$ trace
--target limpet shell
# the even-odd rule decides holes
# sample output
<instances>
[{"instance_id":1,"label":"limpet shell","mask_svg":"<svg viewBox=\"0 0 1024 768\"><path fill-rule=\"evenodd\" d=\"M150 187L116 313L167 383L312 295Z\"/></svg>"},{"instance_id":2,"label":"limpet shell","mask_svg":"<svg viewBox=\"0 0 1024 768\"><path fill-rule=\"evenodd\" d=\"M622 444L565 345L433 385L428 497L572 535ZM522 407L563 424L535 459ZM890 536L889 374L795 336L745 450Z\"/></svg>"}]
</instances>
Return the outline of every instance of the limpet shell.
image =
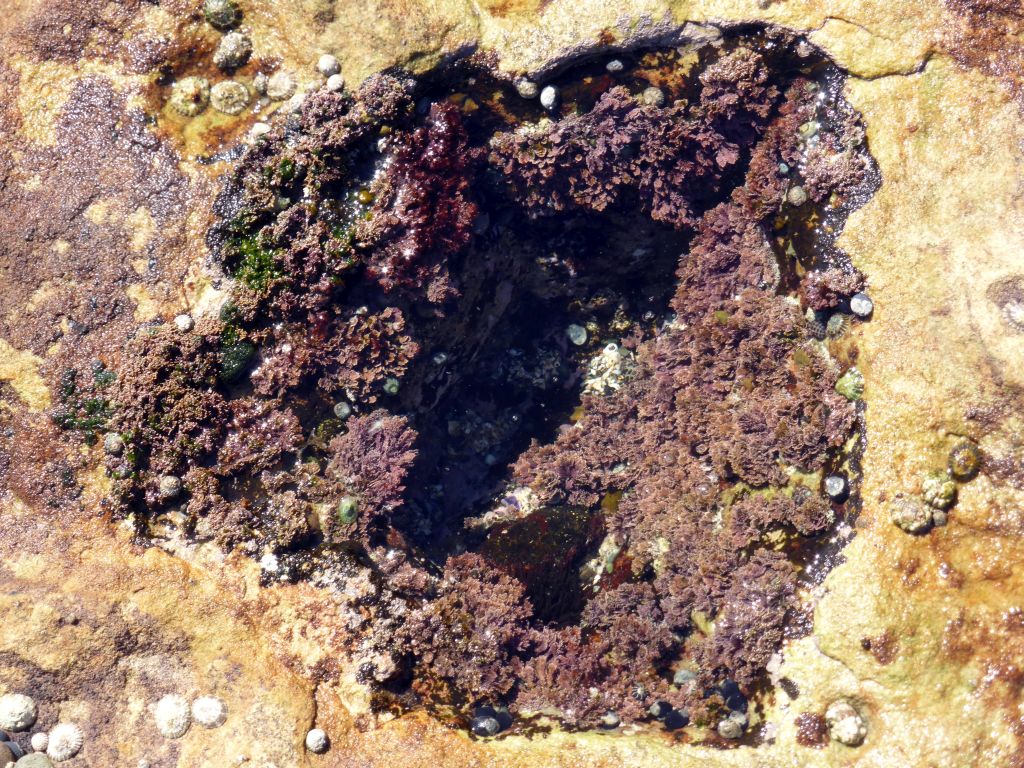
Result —
<instances>
[{"instance_id":1,"label":"limpet shell","mask_svg":"<svg viewBox=\"0 0 1024 768\"><path fill-rule=\"evenodd\" d=\"M223 724L227 717L227 710L223 701L215 696L202 696L193 701L191 707L191 717L198 724L207 728L216 728Z\"/></svg>"},{"instance_id":2,"label":"limpet shell","mask_svg":"<svg viewBox=\"0 0 1024 768\"><path fill-rule=\"evenodd\" d=\"M171 739L181 738L187 731L191 722L190 705L182 696L171 694L162 698L154 705L153 712L158 731L166 738Z\"/></svg>"},{"instance_id":3,"label":"limpet shell","mask_svg":"<svg viewBox=\"0 0 1024 768\"><path fill-rule=\"evenodd\" d=\"M84 735L80 727L74 723L60 723L49 732L48 745L46 754L52 761L59 762L67 760L78 754L84 743Z\"/></svg>"}]
</instances>

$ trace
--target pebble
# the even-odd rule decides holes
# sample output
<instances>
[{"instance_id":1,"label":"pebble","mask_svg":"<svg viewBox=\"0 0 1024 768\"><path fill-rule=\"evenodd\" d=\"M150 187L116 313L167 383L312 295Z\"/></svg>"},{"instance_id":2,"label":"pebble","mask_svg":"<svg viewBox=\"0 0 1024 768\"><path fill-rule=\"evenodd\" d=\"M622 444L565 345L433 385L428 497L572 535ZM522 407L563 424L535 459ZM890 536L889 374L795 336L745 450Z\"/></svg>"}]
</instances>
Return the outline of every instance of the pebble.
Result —
<instances>
[{"instance_id":1,"label":"pebble","mask_svg":"<svg viewBox=\"0 0 1024 768\"><path fill-rule=\"evenodd\" d=\"M187 701L179 695L172 694L163 697L155 704L153 712L157 728L160 734L169 739L178 739L188 731L191 720L190 707Z\"/></svg>"},{"instance_id":2,"label":"pebble","mask_svg":"<svg viewBox=\"0 0 1024 768\"><path fill-rule=\"evenodd\" d=\"M748 708L748 703L746 699L742 694L737 692L737 693L730 695L725 698L725 704L731 711L736 712L745 713Z\"/></svg>"},{"instance_id":3,"label":"pebble","mask_svg":"<svg viewBox=\"0 0 1024 768\"><path fill-rule=\"evenodd\" d=\"M340 64L337 58L330 54L325 53L319 57L316 67L319 72L325 77L330 77L340 72Z\"/></svg>"},{"instance_id":4,"label":"pebble","mask_svg":"<svg viewBox=\"0 0 1024 768\"><path fill-rule=\"evenodd\" d=\"M206 728L215 728L223 725L227 717L227 710L223 701L217 697L211 696L202 696L193 701L191 707L191 716L193 721Z\"/></svg>"},{"instance_id":5,"label":"pebble","mask_svg":"<svg viewBox=\"0 0 1024 768\"><path fill-rule=\"evenodd\" d=\"M667 716L673 709L669 703L664 701L656 701L648 709L649 714L659 720Z\"/></svg>"},{"instance_id":6,"label":"pebble","mask_svg":"<svg viewBox=\"0 0 1024 768\"><path fill-rule=\"evenodd\" d=\"M719 735L723 738L733 740L741 738L746 728L748 721L747 717L743 712L730 712L728 717L724 718L718 723L717 730Z\"/></svg>"},{"instance_id":7,"label":"pebble","mask_svg":"<svg viewBox=\"0 0 1024 768\"><path fill-rule=\"evenodd\" d=\"M31 727L35 722L37 715L37 708L33 699L27 695L14 693L0 696L0 729L12 731L22 731Z\"/></svg>"},{"instance_id":8,"label":"pebble","mask_svg":"<svg viewBox=\"0 0 1024 768\"><path fill-rule=\"evenodd\" d=\"M601 717L600 721L601 727L609 730L617 728L621 722L621 718L613 711L609 711Z\"/></svg>"},{"instance_id":9,"label":"pebble","mask_svg":"<svg viewBox=\"0 0 1024 768\"><path fill-rule=\"evenodd\" d=\"M584 327L577 324L571 324L566 328L566 333L570 341L577 346L581 346L586 343L588 336L587 331Z\"/></svg>"},{"instance_id":10,"label":"pebble","mask_svg":"<svg viewBox=\"0 0 1024 768\"><path fill-rule=\"evenodd\" d=\"M314 728L308 732L305 738L305 745L308 750L316 754L321 754L327 751L329 747L329 740L327 734L322 729Z\"/></svg>"},{"instance_id":11,"label":"pebble","mask_svg":"<svg viewBox=\"0 0 1024 768\"><path fill-rule=\"evenodd\" d=\"M844 498L848 490L848 483L846 477L836 474L826 476L824 483L824 490L829 497L834 500L840 500Z\"/></svg>"},{"instance_id":12,"label":"pebble","mask_svg":"<svg viewBox=\"0 0 1024 768\"><path fill-rule=\"evenodd\" d=\"M208 81L204 78L196 76L188 76L177 81L173 85L169 101L173 109L187 117L197 116L205 110L209 103L209 95L210 91Z\"/></svg>"},{"instance_id":13,"label":"pebble","mask_svg":"<svg viewBox=\"0 0 1024 768\"><path fill-rule=\"evenodd\" d=\"M80 751L84 743L84 735L80 727L74 723L61 723L54 727L49 733L47 752L47 756L56 763L71 759Z\"/></svg>"},{"instance_id":14,"label":"pebble","mask_svg":"<svg viewBox=\"0 0 1024 768\"><path fill-rule=\"evenodd\" d=\"M515 82L515 87L521 98L528 99L532 99L537 97L540 92L538 84L528 79L520 79Z\"/></svg>"},{"instance_id":15,"label":"pebble","mask_svg":"<svg viewBox=\"0 0 1024 768\"><path fill-rule=\"evenodd\" d=\"M339 74L332 74L327 78L326 87L329 91L336 92L343 90L345 82L343 76Z\"/></svg>"},{"instance_id":16,"label":"pebble","mask_svg":"<svg viewBox=\"0 0 1024 768\"><path fill-rule=\"evenodd\" d=\"M554 86L551 85L544 87L540 94L540 104L546 109L553 109L559 101L559 90Z\"/></svg>"},{"instance_id":17,"label":"pebble","mask_svg":"<svg viewBox=\"0 0 1024 768\"><path fill-rule=\"evenodd\" d=\"M297 87L296 79L288 71L280 71L269 77L266 86L266 94L272 101L285 101L295 94Z\"/></svg>"},{"instance_id":18,"label":"pebble","mask_svg":"<svg viewBox=\"0 0 1024 768\"><path fill-rule=\"evenodd\" d=\"M233 28L241 19L241 12L234 0L205 0L203 8L205 18L208 23L220 30Z\"/></svg>"},{"instance_id":19,"label":"pebble","mask_svg":"<svg viewBox=\"0 0 1024 768\"><path fill-rule=\"evenodd\" d=\"M498 721L501 730L505 730L511 726L513 722L513 717L506 706L502 706L495 709L494 716Z\"/></svg>"},{"instance_id":20,"label":"pebble","mask_svg":"<svg viewBox=\"0 0 1024 768\"><path fill-rule=\"evenodd\" d=\"M918 499L901 495L896 497L890 505L890 515L892 522L907 533L916 534L925 532L933 522L933 516L931 510Z\"/></svg>"},{"instance_id":21,"label":"pebble","mask_svg":"<svg viewBox=\"0 0 1024 768\"><path fill-rule=\"evenodd\" d=\"M33 753L24 756L14 764L19 768L53 768L53 763L47 755L40 753Z\"/></svg>"},{"instance_id":22,"label":"pebble","mask_svg":"<svg viewBox=\"0 0 1024 768\"><path fill-rule=\"evenodd\" d=\"M182 487L182 482L179 477L171 475L164 475L159 479L158 494L160 499L166 501L174 499L181 493Z\"/></svg>"},{"instance_id":23,"label":"pebble","mask_svg":"<svg viewBox=\"0 0 1024 768\"><path fill-rule=\"evenodd\" d=\"M610 73L617 73L622 72L625 68L624 63L619 59L613 59L605 64L606 71Z\"/></svg>"},{"instance_id":24,"label":"pebble","mask_svg":"<svg viewBox=\"0 0 1024 768\"><path fill-rule=\"evenodd\" d=\"M271 131L271 126L265 122L257 122L252 125L249 134L253 139L257 139L265 135Z\"/></svg>"},{"instance_id":25,"label":"pebble","mask_svg":"<svg viewBox=\"0 0 1024 768\"><path fill-rule=\"evenodd\" d=\"M827 708L825 717L830 736L835 741L848 746L858 746L863 743L867 733L866 723L857 711L848 701L841 699L834 702Z\"/></svg>"},{"instance_id":26,"label":"pebble","mask_svg":"<svg viewBox=\"0 0 1024 768\"><path fill-rule=\"evenodd\" d=\"M108 433L104 436L103 447L105 453L116 456L122 454L124 447L124 442L122 436L116 433Z\"/></svg>"},{"instance_id":27,"label":"pebble","mask_svg":"<svg viewBox=\"0 0 1024 768\"><path fill-rule=\"evenodd\" d=\"M790 188L787 193L787 200L792 206L799 207L808 201L808 195L802 186L797 185Z\"/></svg>"},{"instance_id":28,"label":"pebble","mask_svg":"<svg viewBox=\"0 0 1024 768\"><path fill-rule=\"evenodd\" d=\"M869 317L873 311L873 301L866 293L858 292L851 297L850 302L850 307L852 312L859 317L864 318Z\"/></svg>"},{"instance_id":29,"label":"pebble","mask_svg":"<svg viewBox=\"0 0 1024 768\"><path fill-rule=\"evenodd\" d=\"M211 89L210 96L211 104L216 110L229 115L238 115L250 104L250 95L248 90L241 82L230 80L217 83Z\"/></svg>"},{"instance_id":30,"label":"pebble","mask_svg":"<svg viewBox=\"0 0 1024 768\"><path fill-rule=\"evenodd\" d=\"M470 728L473 734L482 737L489 737L497 735L501 730L500 724L496 718L492 716L477 716L471 719Z\"/></svg>"},{"instance_id":31,"label":"pebble","mask_svg":"<svg viewBox=\"0 0 1024 768\"><path fill-rule=\"evenodd\" d=\"M38 732L32 735L30 742L32 749L37 752L45 752L49 741L48 734L44 732Z\"/></svg>"},{"instance_id":32,"label":"pebble","mask_svg":"<svg viewBox=\"0 0 1024 768\"><path fill-rule=\"evenodd\" d=\"M174 318L173 322L177 330L183 332L187 332L192 330L194 326L193 318L188 314L179 314Z\"/></svg>"},{"instance_id":33,"label":"pebble","mask_svg":"<svg viewBox=\"0 0 1024 768\"><path fill-rule=\"evenodd\" d=\"M337 503L337 512L338 520L343 524L350 524L356 521L358 512L358 502L353 496L345 496Z\"/></svg>"},{"instance_id":34,"label":"pebble","mask_svg":"<svg viewBox=\"0 0 1024 768\"><path fill-rule=\"evenodd\" d=\"M651 86L643 91L641 95L641 102L645 105L659 107L664 105L666 100L664 92L659 88Z\"/></svg>"},{"instance_id":35,"label":"pebble","mask_svg":"<svg viewBox=\"0 0 1024 768\"><path fill-rule=\"evenodd\" d=\"M222 70L233 70L246 64L251 56L253 48L251 39L242 32L230 32L223 37L213 55L213 63Z\"/></svg>"},{"instance_id":36,"label":"pebble","mask_svg":"<svg viewBox=\"0 0 1024 768\"><path fill-rule=\"evenodd\" d=\"M680 710L672 709L662 720L664 726L667 730L674 731L685 727L690 723L689 713L684 710Z\"/></svg>"},{"instance_id":37,"label":"pebble","mask_svg":"<svg viewBox=\"0 0 1024 768\"><path fill-rule=\"evenodd\" d=\"M267 552L260 558L260 566L263 571L270 573L277 573L280 568L280 564L276 555L271 552Z\"/></svg>"},{"instance_id":38,"label":"pebble","mask_svg":"<svg viewBox=\"0 0 1024 768\"><path fill-rule=\"evenodd\" d=\"M675 671L673 678L673 684L677 686L682 687L692 683L696 680L696 674L692 671L686 668Z\"/></svg>"}]
</instances>

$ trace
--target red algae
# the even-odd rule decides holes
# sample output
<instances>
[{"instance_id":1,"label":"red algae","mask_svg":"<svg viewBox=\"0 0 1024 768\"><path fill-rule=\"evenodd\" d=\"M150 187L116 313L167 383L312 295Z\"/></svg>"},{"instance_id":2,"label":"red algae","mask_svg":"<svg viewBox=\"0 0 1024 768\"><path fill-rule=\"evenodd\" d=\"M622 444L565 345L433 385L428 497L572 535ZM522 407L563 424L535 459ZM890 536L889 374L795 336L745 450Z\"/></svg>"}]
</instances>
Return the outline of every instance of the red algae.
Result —
<instances>
[{"instance_id":1,"label":"red algae","mask_svg":"<svg viewBox=\"0 0 1024 768\"><path fill-rule=\"evenodd\" d=\"M249 148L224 181L208 240L224 278L235 278L228 304L187 331L168 326L139 329L112 388L105 428L118 434L125 449L107 458L117 513L135 516L141 536L155 536L151 523L169 509L181 513L184 534L248 552L274 552L283 578L316 577L317 564L342 562L370 573L378 589L367 603L359 674L375 688L379 707L507 705L513 713L549 712L576 727L646 719L655 700L703 725L754 693L798 606L799 555L835 522L836 508L819 492L820 473L836 461L857 424L856 406L834 390L841 369L818 339L817 319L864 286L839 252L786 253L817 220L839 221L871 175L861 128L848 108L830 120L819 113L839 104L834 69L798 51L797 38L769 31L703 49L695 77L666 76L673 52L654 57L658 71L620 80L567 71L565 94L604 88L588 103L544 121L479 59L418 81L395 72L372 77L354 95L317 91ZM639 95L650 81L663 87L661 107ZM160 495L168 476L182 479L180 496ZM817 139L809 144L800 126L817 121ZM806 187L805 209L792 203L798 185ZM682 668L693 670L693 685L675 682Z\"/></svg>"}]
</instances>

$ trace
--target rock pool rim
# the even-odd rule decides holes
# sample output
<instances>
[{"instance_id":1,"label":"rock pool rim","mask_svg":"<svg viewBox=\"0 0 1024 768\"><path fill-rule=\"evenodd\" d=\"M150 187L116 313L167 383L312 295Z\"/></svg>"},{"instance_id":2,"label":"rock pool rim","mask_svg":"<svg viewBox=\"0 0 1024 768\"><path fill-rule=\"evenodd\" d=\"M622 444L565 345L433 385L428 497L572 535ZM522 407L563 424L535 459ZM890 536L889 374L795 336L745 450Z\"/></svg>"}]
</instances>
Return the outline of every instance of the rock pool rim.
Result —
<instances>
[{"instance_id":1,"label":"rock pool rim","mask_svg":"<svg viewBox=\"0 0 1024 768\"><path fill-rule=\"evenodd\" d=\"M388 393L394 395L399 393L395 392L390 392L392 393Z\"/></svg>"}]
</instances>

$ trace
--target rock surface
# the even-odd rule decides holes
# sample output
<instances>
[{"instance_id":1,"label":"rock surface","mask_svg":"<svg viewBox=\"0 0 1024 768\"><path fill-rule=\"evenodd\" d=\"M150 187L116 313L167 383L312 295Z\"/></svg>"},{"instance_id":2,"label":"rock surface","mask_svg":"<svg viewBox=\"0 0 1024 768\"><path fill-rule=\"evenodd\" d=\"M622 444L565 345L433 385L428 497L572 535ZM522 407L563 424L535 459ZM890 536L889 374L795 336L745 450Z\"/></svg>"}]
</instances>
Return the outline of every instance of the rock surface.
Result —
<instances>
[{"instance_id":1,"label":"rock surface","mask_svg":"<svg viewBox=\"0 0 1024 768\"><path fill-rule=\"evenodd\" d=\"M208 312L219 290L203 266L208 210L224 163L210 157L279 105L235 118L208 111L191 120L173 112L151 82L161 63L211 57L219 36L187 2L101 4L4 2L8 22L0 40L0 308L0 574L0 679L5 692L31 691L39 706L38 729L73 719L89 736L80 759L92 765L216 766L245 755L254 765L443 765L660 766L825 766L850 764L850 747L832 743L818 750L801 745L798 720L840 698L854 700L872 730L855 755L858 765L1012 765L1024 749L1018 726L1019 667L1024 659L1020 561L1024 558L1021 425L1024 335L1008 321L1006 291L1020 275L1024 245L1020 82L1019 15L978 14L969 3L618 0L443 0L433 3L301 0L247 3L245 20L261 57L279 56L280 70L311 74L319 51L333 50L351 83L395 62L420 70L472 45L496 52L502 70L540 82L565 59L603 43L621 51L639 43L717 34L714 24L760 18L801 30L851 73L847 97L864 117L883 186L849 221L840 244L868 276L875 314L853 332L868 405L861 513L842 561L815 592L814 634L789 643L776 677L789 679L766 714L775 739L729 751L649 733L513 735L476 743L424 715L374 716L347 660L347 608L311 584L261 586L256 562L171 540L164 549L139 547L128 528L104 519L105 482L94 455L64 450L46 412L62 368L73 362L115 359L129 329L142 321ZM945 466L948 452L964 435L977 441L986 457L983 472L961 490L947 526L911 538L891 524L887 505L898 493L917 493L910 480ZM231 715L217 730L195 729L173 743L158 735L146 706L170 691L188 697L214 689ZM303 752L303 737L315 725L327 731L333 746L322 758ZM262 63L253 60L234 76L251 80Z\"/></svg>"}]
</instances>

